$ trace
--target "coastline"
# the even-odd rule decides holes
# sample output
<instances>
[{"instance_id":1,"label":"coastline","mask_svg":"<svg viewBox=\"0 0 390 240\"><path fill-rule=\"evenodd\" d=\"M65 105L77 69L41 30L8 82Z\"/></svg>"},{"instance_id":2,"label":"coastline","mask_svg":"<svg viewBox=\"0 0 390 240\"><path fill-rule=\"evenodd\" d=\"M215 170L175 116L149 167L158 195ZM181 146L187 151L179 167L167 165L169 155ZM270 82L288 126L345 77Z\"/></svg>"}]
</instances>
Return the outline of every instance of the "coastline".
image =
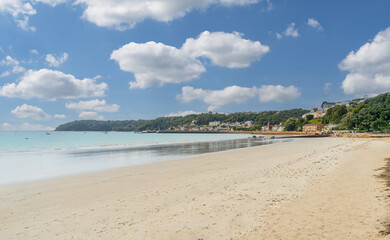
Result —
<instances>
[{"instance_id":1,"label":"coastline","mask_svg":"<svg viewBox=\"0 0 390 240\"><path fill-rule=\"evenodd\" d=\"M182 158L188 156L209 152L222 151L231 148L238 148L269 143L260 139L249 138L250 135L205 135L187 134L179 135L169 134L165 135L153 134L149 135L137 134L115 133L106 134L98 133L54 133L48 135L42 131L38 132L28 132L6 133L0 134L0 142L2 139L4 144L0 144L0 185L48 179L70 175L75 175L137 165ZM274 142L279 140L269 140Z\"/></svg>"},{"instance_id":2,"label":"coastline","mask_svg":"<svg viewBox=\"0 0 390 240\"><path fill-rule=\"evenodd\" d=\"M378 233L381 226L381 221L385 219L387 207L377 196L383 196L383 185L378 179L374 178L375 170L385 164L386 150L390 144L390 140L322 138L311 138L302 140L201 155L187 158L75 176L65 177L37 182L0 187L0 238L11 239L69 239L73 237L77 239L227 239L257 239L266 236L270 239L306 239L312 236L324 238L333 232L338 233L330 239L368 239ZM327 219L334 209L330 206L319 211L319 208L329 203L346 207L341 213L345 224ZM358 208L349 208L342 204L349 199L356 200ZM319 224L332 226L328 228L310 228ZM311 218L303 213L323 216L316 218ZM351 188L349 184L352 179L357 183ZM294 221L294 216L300 216L300 221ZM307 206L313 208L300 211ZM327 198L321 198L326 193ZM358 222L364 219L364 224ZM337 190L333 186L340 186ZM344 196L346 192L351 195ZM359 235L355 234L360 229Z\"/></svg>"}]
</instances>

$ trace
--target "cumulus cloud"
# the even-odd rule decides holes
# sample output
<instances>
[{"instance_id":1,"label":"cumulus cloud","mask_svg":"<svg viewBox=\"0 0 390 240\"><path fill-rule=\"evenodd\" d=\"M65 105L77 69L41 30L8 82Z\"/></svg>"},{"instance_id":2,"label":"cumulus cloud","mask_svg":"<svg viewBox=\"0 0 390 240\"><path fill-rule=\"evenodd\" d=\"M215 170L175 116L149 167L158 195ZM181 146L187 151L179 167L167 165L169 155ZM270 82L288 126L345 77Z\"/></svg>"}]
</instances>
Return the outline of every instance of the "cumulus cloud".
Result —
<instances>
[{"instance_id":1,"label":"cumulus cloud","mask_svg":"<svg viewBox=\"0 0 390 240\"><path fill-rule=\"evenodd\" d=\"M264 55L270 51L269 47L261 44L259 41L253 41L242 38L243 34L236 32L231 33L219 32L215 32L211 33L206 31L199 35L197 39L188 38L182 47L183 51L194 58L199 57L203 57L208 58L216 65L231 68L241 68L250 66L251 62L258 60Z\"/></svg>"},{"instance_id":2,"label":"cumulus cloud","mask_svg":"<svg viewBox=\"0 0 390 240\"><path fill-rule=\"evenodd\" d=\"M301 96L301 94L298 88L294 86L290 86L286 87L279 85L263 85L262 87L258 89L259 99L260 102L284 102L293 100Z\"/></svg>"},{"instance_id":3,"label":"cumulus cloud","mask_svg":"<svg viewBox=\"0 0 390 240\"><path fill-rule=\"evenodd\" d=\"M77 79L72 75L57 71L45 69L42 69L37 71L33 70L27 71L23 77L16 83L8 83L1 87L0 88L0 96L12 98L21 98L26 99L37 98L49 100L62 99L86 98L93 97L101 97L105 95L105 90L107 90L107 84L103 83L97 84L95 79L84 78L83 80Z\"/></svg>"},{"instance_id":4,"label":"cumulus cloud","mask_svg":"<svg viewBox=\"0 0 390 240\"><path fill-rule=\"evenodd\" d=\"M198 78L201 73L205 72L205 69L201 62L189 56L184 52L174 47L168 46L161 43L149 42L142 44L134 43L132 42L111 53L111 59L116 60L119 65L121 70L134 73L136 81L130 82L130 88L147 88L153 86L161 86L167 83L179 83L189 81L193 79Z\"/></svg>"},{"instance_id":5,"label":"cumulus cloud","mask_svg":"<svg viewBox=\"0 0 390 240\"><path fill-rule=\"evenodd\" d=\"M67 61L68 57L68 53L64 52L63 55L57 58L53 55L51 54L47 54L45 58L46 61L48 65L54 67L58 67Z\"/></svg>"},{"instance_id":6,"label":"cumulus cloud","mask_svg":"<svg viewBox=\"0 0 390 240\"><path fill-rule=\"evenodd\" d=\"M66 108L70 109L79 110L92 110L98 112L107 112L111 113L116 112L118 111L120 106L116 104L107 104L105 100L100 100L94 99L96 100L85 101L81 101L77 103L73 102L69 103L66 104Z\"/></svg>"},{"instance_id":7,"label":"cumulus cloud","mask_svg":"<svg viewBox=\"0 0 390 240\"><path fill-rule=\"evenodd\" d=\"M134 27L136 23L140 22L146 19L151 19L162 22L168 22L174 19L182 17L194 9L204 9L213 4L228 6L253 4L258 2L258 0L117 0L113 1L101 0L76 0L75 3L86 7L86 8L83 14L83 18L101 27L112 27L121 30L128 29Z\"/></svg>"},{"instance_id":8,"label":"cumulus cloud","mask_svg":"<svg viewBox=\"0 0 390 240\"><path fill-rule=\"evenodd\" d=\"M0 78L9 76L11 74L10 71L6 71L0 74Z\"/></svg>"},{"instance_id":9,"label":"cumulus cloud","mask_svg":"<svg viewBox=\"0 0 390 240\"><path fill-rule=\"evenodd\" d=\"M306 24L315 29L319 31L323 30L323 29L321 25L317 20L313 18L310 18L308 19Z\"/></svg>"},{"instance_id":10,"label":"cumulus cloud","mask_svg":"<svg viewBox=\"0 0 390 240\"><path fill-rule=\"evenodd\" d=\"M209 58L211 62L217 65L231 68L248 67L254 61L258 60L269 51L269 47L261 44L260 42L243 39L241 33L230 33L218 32L212 33L205 31L196 39L191 38L186 41L180 49L160 43L153 42L141 43L130 43L111 53L111 59L117 61L121 70L134 73L135 81L130 82L130 88L146 88L154 86L161 86L167 83L178 83L187 82L197 78L206 70L204 66L197 58L202 57Z\"/></svg>"},{"instance_id":11,"label":"cumulus cloud","mask_svg":"<svg viewBox=\"0 0 390 240\"><path fill-rule=\"evenodd\" d=\"M298 29L295 28L295 23L293 22L289 24L287 28L283 33L285 36L297 37L299 36Z\"/></svg>"},{"instance_id":12,"label":"cumulus cloud","mask_svg":"<svg viewBox=\"0 0 390 240\"><path fill-rule=\"evenodd\" d=\"M234 104L242 103L256 96L256 88L250 88L235 86L236 85L227 87L222 90L212 90L196 89L192 87L187 86L182 88L182 94L177 97L184 102L189 102L195 100L200 100L210 105L208 108L209 111L218 110L221 106L236 103Z\"/></svg>"},{"instance_id":13,"label":"cumulus cloud","mask_svg":"<svg viewBox=\"0 0 390 240\"><path fill-rule=\"evenodd\" d=\"M182 93L176 97L183 102L190 102L194 100L199 100L209 105L208 111L212 111L216 110L225 105L232 104L236 104L243 103L257 96L259 97L259 101L264 102L268 102L272 101L281 102L289 101L298 98L300 95L299 89L294 86L285 87L278 85L264 85L260 88L254 87L250 88L233 85L225 88L221 90L212 90L196 89L192 87L187 86L182 88Z\"/></svg>"},{"instance_id":14,"label":"cumulus cloud","mask_svg":"<svg viewBox=\"0 0 390 240\"><path fill-rule=\"evenodd\" d=\"M44 112L41 108L38 107L25 104L18 106L13 110L10 112L13 114L18 118L31 118L37 120L46 120L50 119L50 116Z\"/></svg>"},{"instance_id":15,"label":"cumulus cloud","mask_svg":"<svg viewBox=\"0 0 390 240\"><path fill-rule=\"evenodd\" d=\"M299 29L295 28L295 23L293 22L289 24L286 30L282 33L274 33L276 34L276 38L278 39L282 39L283 37L283 35L289 37L298 37L299 35L298 30Z\"/></svg>"},{"instance_id":16,"label":"cumulus cloud","mask_svg":"<svg viewBox=\"0 0 390 240\"><path fill-rule=\"evenodd\" d=\"M110 0L112 1L104 0L0 0L0 12L10 14L22 29L35 31L35 27L28 26L29 17L37 13L33 6L37 3L42 3L54 7L59 4L67 2L72 2L73 4L82 6L84 9L82 17L88 21L102 27L114 28L120 30L125 30L134 27L138 22L142 22L146 19L150 19L162 22L168 22L184 16L195 9L205 9L213 5L218 5L227 7L248 5L263 1L266 3L266 10L270 11L273 7L271 0Z\"/></svg>"},{"instance_id":17,"label":"cumulus cloud","mask_svg":"<svg viewBox=\"0 0 390 240\"><path fill-rule=\"evenodd\" d=\"M54 118L61 119L67 118L66 117L66 115L62 114L56 114L55 113Z\"/></svg>"},{"instance_id":18,"label":"cumulus cloud","mask_svg":"<svg viewBox=\"0 0 390 240\"><path fill-rule=\"evenodd\" d=\"M195 115L193 114L197 115L202 113L201 112L197 112L190 110L188 111L183 111L175 112L175 113L173 112L166 115L164 116L167 117L183 117L189 115Z\"/></svg>"},{"instance_id":19,"label":"cumulus cloud","mask_svg":"<svg viewBox=\"0 0 390 240\"><path fill-rule=\"evenodd\" d=\"M374 95L390 91L390 27L383 31L379 32L372 41L368 42L362 46L356 51L351 51L348 55L339 65L339 69L349 72L343 82L342 87L345 93L359 96L368 95Z\"/></svg>"},{"instance_id":20,"label":"cumulus cloud","mask_svg":"<svg viewBox=\"0 0 390 240\"><path fill-rule=\"evenodd\" d=\"M54 130L54 128L49 126L45 126L40 124L34 124L26 123L19 125L12 125L8 123L3 123L1 126L1 130L4 131L49 131Z\"/></svg>"},{"instance_id":21,"label":"cumulus cloud","mask_svg":"<svg viewBox=\"0 0 390 240\"><path fill-rule=\"evenodd\" d=\"M103 116L98 114L97 112L84 111L79 114L79 118L89 120L103 120L104 118Z\"/></svg>"},{"instance_id":22,"label":"cumulus cloud","mask_svg":"<svg viewBox=\"0 0 390 240\"><path fill-rule=\"evenodd\" d=\"M36 54L39 54L38 50L34 49L32 49L31 48L30 53L38 55Z\"/></svg>"},{"instance_id":23,"label":"cumulus cloud","mask_svg":"<svg viewBox=\"0 0 390 240\"><path fill-rule=\"evenodd\" d=\"M18 74L16 73L21 73L27 71L21 66L19 61L15 59L10 56L6 56L6 58L1 61L0 60L0 65L5 66L10 68L10 70L8 70L2 73L0 76L1 77L9 76L11 73Z\"/></svg>"},{"instance_id":24,"label":"cumulus cloud","mask_svg":"<svg viewBox=\"0 0 390 240\"><path fill-rule=\"evenodd\" d=\"M39 2L50 5L50 6L54 7L59 4L64 3L70 1L68 0L33 0L33 2Z\"/></svg>"},{"instance_id":25,"label":"cumulus cloud","mask_svg":"<svg viewBox=\"0 0 390 240\"><path fill-rule=\"evenodd\" d=\"M13 66L21 64L19 63L20 62L10 56L6 56L6 58L1 61L0 64L4 66Z\"/></svg>"},{"instance_id":26,"label":"cumulus cloud","mask_svg":"<svg viewBox=\"0 0 390 240\"><path fill-rule=\"evenodd\" d=\"M29 26L29 17L37 13L33 5L39 2L49 5L53 7L61 3L67 2L69 0L0 0L0 12L12 15L12 16L19 27L25 30L35 31L37 28Z\"/></svg>"},{"instance_id":27,"label":"cumulus cloud","mask_svg":"<svg viewBox=\"0 0 390 240\"><path fill-rule=\"evenodd\" d=\"M35 31L35 28L28 25L29 17L36 14L36 11L30 3L24 0L1 0L0 3L0 12L10 14L14 19L18 26L25 30L30 30Z\"/></svg>"}]
</instances>

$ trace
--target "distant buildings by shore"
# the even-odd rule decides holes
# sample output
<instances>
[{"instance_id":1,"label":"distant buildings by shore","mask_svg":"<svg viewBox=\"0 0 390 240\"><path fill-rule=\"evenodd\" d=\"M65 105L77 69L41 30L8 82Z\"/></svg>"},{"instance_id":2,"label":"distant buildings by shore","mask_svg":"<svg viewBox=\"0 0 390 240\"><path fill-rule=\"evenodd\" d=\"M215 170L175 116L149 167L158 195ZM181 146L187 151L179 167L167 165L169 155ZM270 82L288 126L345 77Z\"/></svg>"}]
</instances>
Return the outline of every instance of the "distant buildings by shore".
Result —
<instances>
[{"instance_id":1,"label":"distant buildings by shore","mask_svg":"<svg viewBox=\"0 0 390 240\"><path fill-rule=\"evenodd\" d=\"M257 130L273 132L283 132L285 128L281 125L283 124L261 126L260 130L258 127L255 130L255 125L253 121L237 122L228 122L224 123L220 121L213 121L206 125L198 125L196 121L192 121L191 124L184 124L179 126L171 127L168 130L172 132L223 132L246 131L252 131Z\"/></svg>"},{"instance_id":2,"label":"distant buildings by shore","mask_svg":"<svg viewBox=\"0 0 390 240\"><path fill-rule=\"evenodd\" d=\"M263 126L255 126L254 121L234 122L230 122L212 121L207 124L209 125L198 125L197 121L193 120L190 124L185 124L178 126L172 127L167 131L176 132L225 132L248 131L275 132L285 132L286 129L283 123L273 125L268 124ZM317 108L313 108L309 113L304 114L300 117L307 120L311 114L313 120L314 119L323 118L328 110L329 109L336 106L350 106L354 103L359 103L365 101L368 97L363 97L365 98L354 100L350 100L335 102L330 102L324 101L321 105L321 109ZM337 124L330 124L325 126L319 123L314 123L312 124L306 124L302 126L300 131L304 133L308 133L313 134L332 131L332 129L339 127ZM289 118L294 120L298 120L301 118Z\"/></svg>"}]
</instances>

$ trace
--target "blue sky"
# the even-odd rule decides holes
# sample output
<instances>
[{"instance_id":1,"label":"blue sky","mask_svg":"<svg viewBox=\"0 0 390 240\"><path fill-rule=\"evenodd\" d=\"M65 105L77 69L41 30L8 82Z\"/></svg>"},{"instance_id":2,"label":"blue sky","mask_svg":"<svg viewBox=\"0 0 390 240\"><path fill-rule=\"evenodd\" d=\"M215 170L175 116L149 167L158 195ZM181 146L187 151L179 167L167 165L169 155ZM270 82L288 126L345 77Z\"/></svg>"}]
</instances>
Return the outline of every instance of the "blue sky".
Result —
<instances>
[{"instance_id":1,"label":"blue sky","mask_svg":"<svg viewBox=\"0 0 390 240\"><path fill-rule=\"evenodd\" d=\"M0 129L6 130L25 129L50 129L62 123L79 119L101 119L112 120L135 119L149 119L161 116L212 111L217 112L258 111L318 107L324 101L335 101L390 91L390 2L385 0L369 1L308 1L246 0L112 0L0 0Z\"/></svg>"}]
</instances>

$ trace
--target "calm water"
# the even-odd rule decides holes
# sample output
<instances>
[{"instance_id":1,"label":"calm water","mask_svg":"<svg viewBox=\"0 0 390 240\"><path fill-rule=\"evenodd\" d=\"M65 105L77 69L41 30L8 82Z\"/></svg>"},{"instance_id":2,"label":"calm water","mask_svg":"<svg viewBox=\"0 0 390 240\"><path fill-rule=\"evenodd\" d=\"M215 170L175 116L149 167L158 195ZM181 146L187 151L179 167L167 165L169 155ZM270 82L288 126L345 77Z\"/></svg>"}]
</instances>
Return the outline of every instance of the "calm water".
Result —
<instances>
[{"instance_id":1,"label":"calm water","mask_svg":"<svg viewBox=\"0 0 390 240\"><path fill-rule=\"evenodd\" d=\"M154 134L105 132L0 132L0 184L5 184L32 181L63 176L97 171L135 165L144 164L180 158L199 154L274 143L283 140L272 140L250 139L249 135L235 134Z\"/></svg>"}]
</instances>

